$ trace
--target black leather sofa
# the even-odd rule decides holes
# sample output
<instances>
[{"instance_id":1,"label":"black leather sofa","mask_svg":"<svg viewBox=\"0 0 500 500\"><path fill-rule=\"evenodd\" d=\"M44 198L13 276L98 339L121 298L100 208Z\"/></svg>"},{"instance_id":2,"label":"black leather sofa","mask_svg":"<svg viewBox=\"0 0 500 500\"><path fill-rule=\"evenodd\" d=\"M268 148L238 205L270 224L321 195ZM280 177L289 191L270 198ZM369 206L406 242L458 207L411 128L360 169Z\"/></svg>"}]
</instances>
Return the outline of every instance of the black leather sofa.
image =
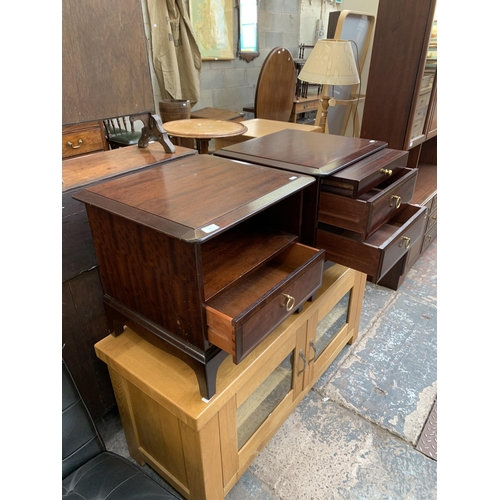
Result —
<instances>
[{"instance_id":1,"label":"black leather sofa","mask_svg":"<svg viewBox=\"0 0 500 500\"><path fill-rule=\"evenodd\" d=\"M114 453L106 451L105 446L98 432L82 399L66 364L62 360L62 499L69 500L177 500L182 497L175 496L149 477L138 467L130 461Z\"/></svg>"}]
</instances>

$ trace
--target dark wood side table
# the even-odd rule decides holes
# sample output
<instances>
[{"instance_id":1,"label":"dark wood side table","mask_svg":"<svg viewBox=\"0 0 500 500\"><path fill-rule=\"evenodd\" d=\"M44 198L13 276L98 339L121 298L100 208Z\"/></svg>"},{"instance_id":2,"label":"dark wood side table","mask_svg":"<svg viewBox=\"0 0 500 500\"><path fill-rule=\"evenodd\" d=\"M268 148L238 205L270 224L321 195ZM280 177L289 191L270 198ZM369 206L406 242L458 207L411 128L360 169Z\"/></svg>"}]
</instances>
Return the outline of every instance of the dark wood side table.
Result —
<instances>
[{"instance_id":1,"label":"dark wood side table","mask_svg":"<svg viewBox=\"0 0 500 500\"><path fill-rule=\"evenodd\" d=\"M163 126L167 133L176 137L187 138L192 138L196 140L198 152L201 154L208 154L209 150L208 145L210 140L215 138L230 137L240 135L247 131L246 126L239 122L233 121L210 119L192 119L178 120L164 123Z\"/></svg>"},{"instance_id":2,"label":"dark wood side table","mask_svg":"<svg viewBox=\"0 0 500 500\"><path fill-rule=\"evenodd\" d=\"M214 395L217 369L228 353L236 364L242 361L270 332L314 295L321 284L324 252L298 243L301 224L302 191L315 180L311 177L259 166L239 163L209 155L194 155L177 161L91 187L76 194L74 198L85 203L95 246L104 290L104 303L111 331L118 336L126 324L152 343L186 361L197 375L202 396L209 399Z\"/></svg>"},{"instance_id":3,"label":"dark wood side table","mask_svg":"<svg viewBox=\"0 0 500 500\"><path fill-rule=\"evenodd\" d=\"M317 182L305 190L301 242L326 250L327 259L365 273L376 282L380 281L400 259L405 257L413 246L421 244L424 227L426 208L411 203L416 183L417 171L407 168L408 152L390 149L384 141L323 134L312 134L296 130L284 130L218 150L214 155L314 176Z\"/></svg>"}]
</instances>

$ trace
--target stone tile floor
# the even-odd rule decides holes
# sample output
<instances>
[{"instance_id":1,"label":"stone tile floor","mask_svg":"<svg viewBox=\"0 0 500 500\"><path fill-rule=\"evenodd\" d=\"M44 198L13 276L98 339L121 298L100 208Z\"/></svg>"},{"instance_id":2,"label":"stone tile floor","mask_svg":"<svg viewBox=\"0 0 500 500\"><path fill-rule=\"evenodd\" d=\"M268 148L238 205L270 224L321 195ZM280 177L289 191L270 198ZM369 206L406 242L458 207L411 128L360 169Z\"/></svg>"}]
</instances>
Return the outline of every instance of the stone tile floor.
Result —
<instances>
[{"instance_id":1,"label":"stone tile floor","mask_svg":"<svg viewBox=\"0 0 500 500\"><path fill-rule=\"evenodd\" d=\"M367 284L358 339L352 346L347 345L227 495L227 500L355 500L431 500L437 498L437 461L417 450L418 439L437 398L437 239L409 272L398 292L371 283ZM97 424L108 449L130 458L118 416L111 415ZM147 472L158 478L146 465Z\"/></svg>"}]
</instances>

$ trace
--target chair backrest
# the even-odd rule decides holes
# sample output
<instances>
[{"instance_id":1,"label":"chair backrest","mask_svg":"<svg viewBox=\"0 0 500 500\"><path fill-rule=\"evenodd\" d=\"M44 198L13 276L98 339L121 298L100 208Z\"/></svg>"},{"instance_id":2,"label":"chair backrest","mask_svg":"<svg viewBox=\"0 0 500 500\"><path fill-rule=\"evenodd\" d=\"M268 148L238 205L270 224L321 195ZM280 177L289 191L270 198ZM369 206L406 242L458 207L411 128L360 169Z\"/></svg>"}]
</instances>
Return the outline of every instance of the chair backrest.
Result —
<instances>
[{"instance_id":1,"label":"chair backrest","mask_svg":"<svg viewBox=\"0 0 500 500\"><path fill-rule=\"evenodd\" d=\"M104 444L98 432L85 404L82 399L74 381L63 359L62 364L62 477L63 479L89 460L105 450Z\"/></svg>"},{"instance_id":2,"label":"chair backrest","mask_svg":"<svg viewBox=\"0 0 500 500\"><path fill-rule=\"evenodd\" d=\"M254 111L255 118L260 118L288 122L290 118L295 95L296 83L296 71L294 61L292 55L288 49L281 47L275 47L267 56L262 66L257 83L255 96Z\"/></svg>"},{"instance_id":3,"label":"chair backrest","mask_svg":"<svg viewBox=\"0 0 500 500\"><path fill-rule=\"evenodd\" d=\"M127 134L131 132L141 131L144 125L141 120L139 120L140 126L136 128L134 124L134 118L127 116L123 116L121 117L117 117L104 120L104 125L106 130L107 136L114 136L118 135Z\"/></svg>"},{"instance_id":4,"label":"chair backrest","mask_svg":"<svg viewBox=\"0 0 500 500\"><path fill-rule=\"evenodd\" d=\"M137 119L131 115L129 116L124 116L107 119L103 121L106 132L106 137L112 149L119 147L128 146L137 144L142 134L142 129L145 125L141 119Z\"/></svg>"}]
</instances>

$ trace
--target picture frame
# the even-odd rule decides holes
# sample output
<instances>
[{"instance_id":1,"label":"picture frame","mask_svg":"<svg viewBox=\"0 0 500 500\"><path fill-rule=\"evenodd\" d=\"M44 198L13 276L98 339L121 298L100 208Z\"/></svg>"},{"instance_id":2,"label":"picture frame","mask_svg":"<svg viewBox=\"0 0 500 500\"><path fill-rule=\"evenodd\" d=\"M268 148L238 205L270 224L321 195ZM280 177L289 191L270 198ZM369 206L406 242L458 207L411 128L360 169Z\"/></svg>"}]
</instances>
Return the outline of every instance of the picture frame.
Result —
<instances>
[{"instance_id":1,"label":"picture frame","mask_svg":"<svg viewBox=\"0 0 500 500\"><path fill-rule=\"evenodd\" d=\"M233 40L233 14L234 8L232 0L189 0L190 18L193 31L201 53L202 60L212 61L221 60L230 60L235 59L234 45Z\"/></svg>"}]
</instances>

